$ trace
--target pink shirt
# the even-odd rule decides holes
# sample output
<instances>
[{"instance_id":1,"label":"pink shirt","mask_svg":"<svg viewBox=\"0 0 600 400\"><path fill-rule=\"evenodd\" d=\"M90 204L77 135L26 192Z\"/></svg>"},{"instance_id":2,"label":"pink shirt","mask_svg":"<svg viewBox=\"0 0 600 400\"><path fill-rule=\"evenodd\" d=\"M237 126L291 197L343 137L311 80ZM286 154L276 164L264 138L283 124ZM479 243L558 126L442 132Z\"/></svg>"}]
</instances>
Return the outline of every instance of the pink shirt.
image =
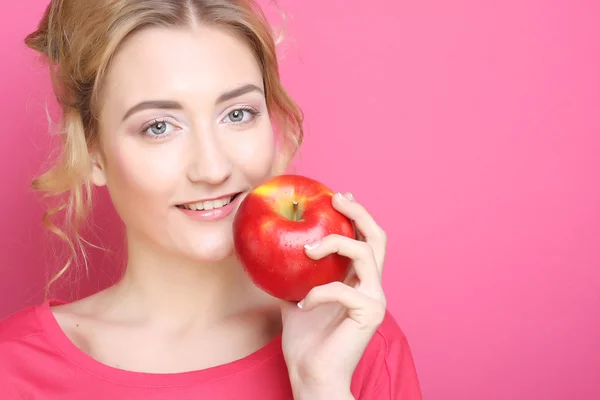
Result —
<instances>
[{"instance_id":1,"label":"pink shirt","mask_svg":"<svg viewBox=\"0 0 600 400\"><path fill-rule=\"evenodd\" d=\"M38 306L31 307L14 314L0 322L0 399L5 400L29 399L94 400L142 399L146 400L249 399L276 400L293 399L281 347L281 335L248 357L224 365L197 371L172 374L156 374L132 372L110 367L95 360L77 348L64 333L51 312L50 305L55 302L46 302ZM405 336L389 312L364 354L354 374L351 390L357 400L408 400L421 399L420 389L410 349Z\"/></svg>"}]
</instances>

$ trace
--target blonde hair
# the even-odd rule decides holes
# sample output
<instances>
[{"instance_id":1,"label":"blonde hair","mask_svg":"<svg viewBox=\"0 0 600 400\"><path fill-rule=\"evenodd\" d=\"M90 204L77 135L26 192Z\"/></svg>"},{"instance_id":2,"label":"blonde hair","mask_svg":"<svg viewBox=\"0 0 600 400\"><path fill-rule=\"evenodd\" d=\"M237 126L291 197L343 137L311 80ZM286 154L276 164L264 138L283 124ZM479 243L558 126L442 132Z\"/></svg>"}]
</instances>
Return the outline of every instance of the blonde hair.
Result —
<instances>
[{"instance_id":1,"label":"blonde hair","mask_svg":"<svg viewBox=\"0 0 600 400\"><path fill-rule=\"evenodd\" d=\"M267 104L276 131L280 133L280 144L283 169L292 160L303 140L303 113L284 88L280 79L275 39L265 16L255 0L53 0L48 6L37 29L26 37L25 42L28 47L44 55L49 64L53 89L63 114L60 123L60 154L51 168L33 181L32 186L46 199L56 199L59 205L48 208L42 220L48 229L69 245L70 255L65 265L48 283L48 287L67 271L80 252L85 257L85 241L79 233L88 216L92 202L91 163L89 148L98 142L98 104L104 77L121 43L136 31L150 27L185 27L197 22L230 29L237 33L251 48L262 70ZM64 226L60 229L54 219L64 213Z\"/></svg>"}]
</instances>

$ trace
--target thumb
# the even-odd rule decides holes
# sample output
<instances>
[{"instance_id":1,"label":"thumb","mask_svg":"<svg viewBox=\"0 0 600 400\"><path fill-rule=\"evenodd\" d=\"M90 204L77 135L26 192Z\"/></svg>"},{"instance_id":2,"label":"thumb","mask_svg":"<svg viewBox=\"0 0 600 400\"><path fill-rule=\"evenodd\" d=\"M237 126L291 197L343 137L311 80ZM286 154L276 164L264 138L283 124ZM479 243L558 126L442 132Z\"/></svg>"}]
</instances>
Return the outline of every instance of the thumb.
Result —
<instances>
[{"instance_id":1,"label":"thumb","mask_svg":"<svg viewBox=\"0 0 600 400\"><path fill-rule=\"evenodd\" d=\"M297 303L288 301L281 300L279 304L280 304L281 315L282 317L282 322L285 324L286 321L289 316L302 311L298 307Z\"/></svg>"}]
</instances>

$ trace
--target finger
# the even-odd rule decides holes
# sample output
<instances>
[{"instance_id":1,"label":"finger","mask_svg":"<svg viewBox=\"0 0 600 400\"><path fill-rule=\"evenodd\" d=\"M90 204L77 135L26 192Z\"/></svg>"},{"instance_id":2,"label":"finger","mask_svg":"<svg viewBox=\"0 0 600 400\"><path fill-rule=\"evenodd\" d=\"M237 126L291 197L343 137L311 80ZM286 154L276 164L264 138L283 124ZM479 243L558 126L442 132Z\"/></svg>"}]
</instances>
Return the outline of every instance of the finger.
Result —
<instances>
[{"instance_id":1,"label":"finger","mask_svg":"<svg viewBox=\"0 0 600 400\"><path fill-rule=\"evenodd\" d=\"M355 270L351 269L343 281L345 284L351 287L356 288L360 282Z\"/></svg>"},{"instance_id":2,"label":"finger","mask_svg":"<svg viewBox=\"0 0 600 400\"><path fill-rule=\"evenodd\" d=\"M319 241L305 246L305 252L308 257L317 260L334 253L350 258L353 262L354 270L360 281L361 288L370 292L375 292L381 289L381 275L377 265L372 247L367 242L358 241L341 235L331 234Z\"/></svg>"},{"instance_id":3,"label":"finger","mask_svg":"<svg viewBox=\"0 0 600 400\"><path fill-rule=\"evenodd\" d=\"M365 241L373 248L377 265L380 271L382 271L385 258L387 239L385 232L376 222L363 205L362 205L355 200L351 193L342 194L338 192L333 198L332 204L335 208L353 221L359 233L363 236Z\"/></svg>"},{"instance_id":4,"label":"finger","mask_svg":"<svg viewBox=\"0 0 600 400\"><path fill-rule=\"evenodd\" d=\"M298 307L306 311L311 310L320 305L334 303L338 303L347 309L349 317L365 326L377 325L383 318L386 308L384 296L371 297L352 288L340 282L334 282L324 285L318 286L312 289L302 301L298 303Z\"/></svg>"}]
</instances>

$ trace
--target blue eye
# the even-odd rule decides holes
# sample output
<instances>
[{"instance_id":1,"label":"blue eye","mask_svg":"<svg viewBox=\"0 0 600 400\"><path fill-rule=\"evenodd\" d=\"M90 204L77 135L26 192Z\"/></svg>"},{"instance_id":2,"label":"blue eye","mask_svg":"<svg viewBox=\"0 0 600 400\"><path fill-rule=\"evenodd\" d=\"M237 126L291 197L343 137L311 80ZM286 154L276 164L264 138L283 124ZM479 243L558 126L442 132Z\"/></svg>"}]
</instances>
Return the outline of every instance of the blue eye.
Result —
<instances>
[{"instance_id":1,"label":"blue eye","mask_svg":"<svg viewBox=\"0 0 600 400\"><path fill-rule=\"evenodd\" d=\"M165 120L154 120L143 127L142 134L146 135L154 139L160 139L169 136L176 128L170 123Z\"/></svg>"},{"instance_id":2,"label":"blue eye","mask_svg":"<svg viewBox=\"0 0 600 400\"><path fill-rule=\"evenodd\" d=\"M151 125L149 129L150 129L151 133L155 135L160 135L164 134L167 130L167 124L164 122L156 122L155 124Z\"/></svg>"},{"instance_id":3,"label":"blue eye","mask_svg":"<svg viewBox=\"0 0 600 400\"><path fill-rule=\"evenodd\" d=\"M232 111L225 117L224 121L229 122L235 124L241 124L249 122L257 115L258 115L258 111L253 108L240 108Z\"/></svg>"},{"instance_id":4,"label":"blue eye","mask_svg":"<svg viewBox=\"0 0 600 400\"><path fill-rule=\"evenodd\" d=\"M229 119L233 122L239 122L243 121L245 111L241 110L234 110L228 115Z\"/></svg>"}]
</instances>

